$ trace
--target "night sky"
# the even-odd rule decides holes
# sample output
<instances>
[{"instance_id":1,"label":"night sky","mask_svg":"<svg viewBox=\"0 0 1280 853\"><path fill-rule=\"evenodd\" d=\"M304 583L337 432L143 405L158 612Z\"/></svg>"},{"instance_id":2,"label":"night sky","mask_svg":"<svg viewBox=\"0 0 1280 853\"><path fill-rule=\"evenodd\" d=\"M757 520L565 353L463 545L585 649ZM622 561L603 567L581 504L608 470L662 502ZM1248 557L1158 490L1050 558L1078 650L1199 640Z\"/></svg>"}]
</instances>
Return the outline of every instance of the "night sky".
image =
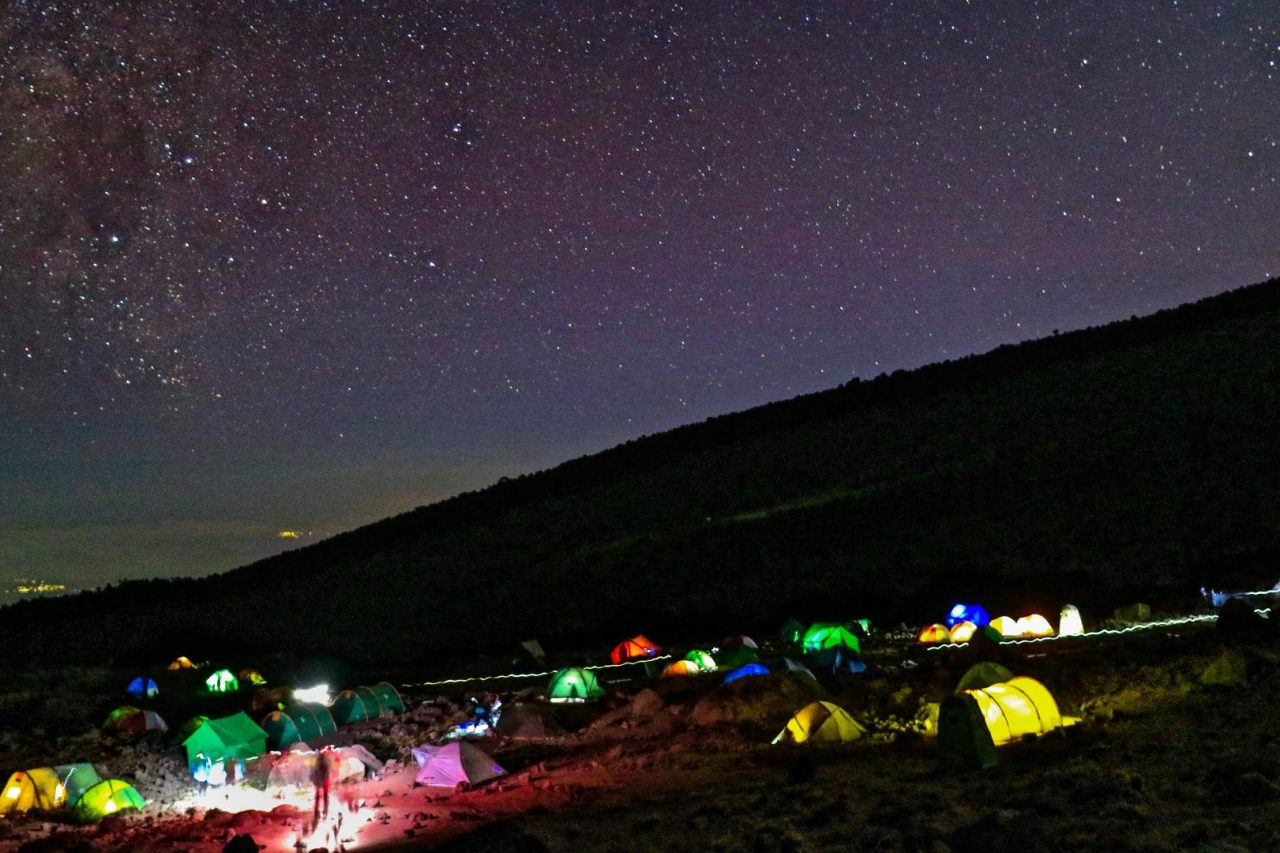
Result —
<instances>
[{"instance_id":1,"label":"night sky","mask_svg":"<svg viewBox=\"0 0 1280 853\"><path fill-rule=\"evenodd\" d=\"M277 531L310 531L312 539L650 432L888 371L1155 310L1267 278L1280 270L1280 12L1274 0L912 2L372 2L6 1L0 14L0 582L26 575L91 586L114 578L209 573L295 545Z\"/></svg>"}]
</instances>

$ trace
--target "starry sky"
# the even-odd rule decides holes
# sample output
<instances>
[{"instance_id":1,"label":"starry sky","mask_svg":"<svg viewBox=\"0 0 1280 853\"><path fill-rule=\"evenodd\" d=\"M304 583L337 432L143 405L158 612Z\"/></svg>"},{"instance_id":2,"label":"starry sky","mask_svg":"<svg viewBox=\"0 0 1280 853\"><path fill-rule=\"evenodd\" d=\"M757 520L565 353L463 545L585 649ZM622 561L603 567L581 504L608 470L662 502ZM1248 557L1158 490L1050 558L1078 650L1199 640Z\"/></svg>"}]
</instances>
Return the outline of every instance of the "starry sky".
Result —
<instances>
[{"instance_id":1,"label":"starry sky","mask_svg":"<svg viewBox=\"0 0 1280 853\"><path fill-rule=\"evenodd\" d=\"M7 0L0 7L0 582L25 575L91 586L116 578L207 573L646 433L844 382L1166 307L1273 276L1279 271L1280 14L1273 0L1009 0L618 2L613 0L378 2L235 0Z\"/></svg>"}]
</instances>

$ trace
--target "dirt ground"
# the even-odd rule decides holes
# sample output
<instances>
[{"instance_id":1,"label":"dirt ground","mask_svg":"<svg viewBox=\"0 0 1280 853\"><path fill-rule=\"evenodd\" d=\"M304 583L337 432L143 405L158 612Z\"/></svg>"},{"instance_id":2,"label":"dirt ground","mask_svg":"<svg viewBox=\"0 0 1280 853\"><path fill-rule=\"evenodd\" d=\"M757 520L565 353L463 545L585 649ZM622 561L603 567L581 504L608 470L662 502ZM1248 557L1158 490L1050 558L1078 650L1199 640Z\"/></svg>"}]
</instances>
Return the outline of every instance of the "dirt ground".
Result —
<instances>
[{"instance_id":1,"label":"dirt ground","mask_svg":"<svg viewBox=\"0 0 1280 853\"><path fill-rule=\"evenodd\" d=\"M506 768L509 774L471 791L445 792L413 785L417 768L407 750L438 735L464 715L461 697L408 696L409 714L356 727L355 737L391 762L378 779L336 787L328 819L311 829L312 792L215 791L199 797L189 790L178 758L141 747L117 757L111 771L131 780L151 803L146 810L83 827L32 818L0 820L0 850L220 851L236 835L249 834L261 850L403 850L429 847L476 851L863 851L992 850L1012 843L1025 850L1280 850L1279 646L1270 633L1240 639L1208 627L1122 638L913 654L910 666L895 652L870 657L867 673L811 681L802 675L764 676L722 687L720 675L665 680L617 694L597 707L560 710L571 725L591 721L571 735L533 740L482 738L475 742ZM999 749L1000 765L987 771L959 770L941 762L935 741L912 730L921 703L943 699L969 665L979 659L999 658L1013 671L1042 681L1079 724ZM839 703L870 730L860 741L836 745L770 745L769 740L807 698L820 696Z\"/></svg>"}]
</instances>

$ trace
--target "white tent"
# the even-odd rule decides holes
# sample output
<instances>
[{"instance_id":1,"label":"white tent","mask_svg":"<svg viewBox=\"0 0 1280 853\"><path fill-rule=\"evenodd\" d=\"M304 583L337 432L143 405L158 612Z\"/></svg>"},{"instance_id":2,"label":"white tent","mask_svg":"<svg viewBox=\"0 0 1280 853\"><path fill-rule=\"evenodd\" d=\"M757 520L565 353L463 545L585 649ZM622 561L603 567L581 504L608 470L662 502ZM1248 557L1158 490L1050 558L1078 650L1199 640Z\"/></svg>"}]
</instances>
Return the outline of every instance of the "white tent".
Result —
<instances>
[{"instance_id":1,"label":"white tent","mask_svg":"<svg viewBox=\"0 0 1280 853\"><path fill-rule=\"evenodd\" d=\"M411 751L421 767L415 781L421 785L454 789L461 785L475 785L505 774L505 770L478 748L465 741L455 741L442 746L422 746Z\"/></svg>"}]
</instances>

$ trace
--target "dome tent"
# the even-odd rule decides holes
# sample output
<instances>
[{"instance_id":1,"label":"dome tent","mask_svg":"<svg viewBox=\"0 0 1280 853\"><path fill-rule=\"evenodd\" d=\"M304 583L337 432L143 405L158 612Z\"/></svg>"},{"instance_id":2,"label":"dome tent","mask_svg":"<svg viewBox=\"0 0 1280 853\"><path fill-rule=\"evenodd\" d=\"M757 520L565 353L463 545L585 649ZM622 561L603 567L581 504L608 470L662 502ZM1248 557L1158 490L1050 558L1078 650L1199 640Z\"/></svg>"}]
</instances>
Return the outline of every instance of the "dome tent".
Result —
<instances>
[{"instance_id":1,"label":"dome tent","mask_svg":"<svg viewBox=\"0 0 1280 853\"><path fill-rule=\"evenodd\" d=\"M701 674L702 670L695 662L686 659L673 662L665 668L661 674L661 677L669 677L692 676Z\"/></svg>"},{"instance_id":2,"label":"dome tent","mask_svg":"<svg viewBox=\"0 0 1280 853\"><path fill-rule=\"evenodd\" d=\"M103 727L107 730L135 736L139 736L154 731L163 732L168 730L168 726L158 713L148 710L142 710L132 706L122 706L111 712Z\"/></svg>"},{"instance_id":3,"label":"dome tent","mask_svg":"<svg viewBox=\"0 0 1280 853\"><path fill-rule=\"evenodd\" d=\"M72 814L78 821L87 823L98 820L127 809L141 810L145 805L145 799L130 785L120 779L108 779L95 784L85 792L72 810Z\"/></svg>"},{"instance_id":4,"label":"dome tent","mask_svg":"<svg viewBox=\"0 0 1280 853\"><path fill-rule=\"evenodd\" d=\"M68 807L74 807L87 790L102 780L96 768L92 764L82 762L57 766L55 770L62 782L66 792L66 802Z\"/></svg>"},{"instance_id":5,"label":"dome tent","mask_svg":"<svg viewBox=\"0 0 1280 853\"><path fill-rule=\"evenodd\" d=\"M1068 604L1061 609L1058 632L1059 636L1073 636L1085 633L1081 615L1076 605Z\"/></svg>"},{"instance_id":6,"label":"dome tent","mask_svg":"<svg viewBox=\"0 0 1280 853\"><path fill-rule=\"evenodd\" d=\"M126 693L135 698L150 698L158 695L158 688L154 679L143 676L137 676L131 681L126 689Z\"/></svg>"},{"instance_id":7,"label":"dome tent","mask_svg":"<svg viewBox=\"0 0 1280 853\"><path fill-rule=\"evenodd\" d=\"M815 622L805 631L802 641L804 651L808 653L815 653L834 646L844 646L857 653L861 653L860 638L846 626L839 623L833 623Z\"/></svg>"},{"instance_id":8,"label":"dome tent","mask_svg":"<svg viewBox=\"0 0 1280 853\"><path fill-rule=\"evenodd\" d=\"M46 767L14 772L0 791L0 816L9 813L24 813L31 810L50 811L62 808L66 802L66 791L61 779L54 769Z\"/></svg>"},{"instance_id":9,"label":"dome tent","mask_svg":"<svg viewBox=\"0 0 1280 853\"><path fill-rule=\"evenodd\" d=\"M1009 680L1014 677L1011 671L998 663L987 661L974 664L963 674L957 685L956 692L961 692L972 689L978 689Z\"/></svg>"},{"instance_id":10,"label":"dome tent","mask_svg":"<svg viewBox=\"0 0 1280 853\"><path fill-rule=\"evenodd\" d=\"M770 670L764 666L757 662L750 662L727 673L723 681L724 684L728 684L743 678L770 674Z\"/></svg>"},{"instance_id":11,"label":"dome tent","mask_svg":"<svg viewBox=\"0 0 1280 853\"><path fill-rule=\"evenodd\" d=\"M708 671L716 669L717 663L711 654L705 651L694 649L687 653L684 660L689 661L695 664L699 670Z\"/></svg>"},{"instance_id":12,"label":"dome tent","mask_svg":"<svg viewBox=\"0 0 1280 853\"><path fill-rule=\"evenodd\" d=\"M218 693L235 692L239 690L239 682L235 675L228 669L222 669L213 673L205 679L205 683L208 691Z\"/></svg>"},{"instance_id":13,"label":"dome tent","mask_svg":"<svg viewBox=\"0 0 1280 853\"><path fill-rule=\"evenodd\" d=\"M954 644L967 643L973 636L977 630L977 626L973 623L968 621L960 621L951 626L949 633L949 642Z\"/></svg>"},{"instance_id":14,"label":"dome tent","mask_svg":"<svg viewBox=\"0 0 1280 853\"><path fill-rule=\"evenodd\" d=\"M479 784L488 780L504 775L506 771L481 750L467 741L454 741L442 746L425 745L412 750L413 757L418 761L421 768L415 779L417 784L429 787L457 788Z\"/></svg>"},{"instance_id":15,"label":"dome tent","mask_svg":"<svg viewBox=\"0 0 1280 853\"><path fill-rule=\"evenodd\" d=\"M848 713L838 706L826 701L816 701L802 708L789 720L785 728L774 738L773 743L788 742L798 743L811 742L844 742L860 738L865 731Z\"/></svg>"},{"instance_id":16,"label":"dome tent","mask_svg":"<svg viewBox=\"0 0 1280 853\"><path fill-rule=\"evenodd\" d=\"M605 693L594 673L585 669L573 667L557 671L550 679L547 689L547 699L552 702L584 702L604 697Z\"/></svg>"},{"instance_id":17,"label":"dome tent","mask_svg":"<svg viewBox=\"0 0 1280 853\"><path fill-rule=\"evenodd\" d=\"M632 638L619 643L610 653L611 662L615 664L654 657L660 653L660 648L643 635L637 635Z\"/></svg>"},{"instance_id":18,"label":"dome tent","mask_svg":"<svg viewBox=\"0 0 1280 853\"><path fill-rule=\"evenodd\" d=\"M172 671L187 670L196 668L192 661L185 656L179 656L167 665L167 670Z\"/></svg>"},{"instance_id":19,"label":"dome tent","mask_svg":"<svg viewBox=\"0 0 1280 853\"><path fill-rule=\"evenodd\" d=\"M961 622L970 622L979 628L985 626L991 620L988 611L980 605L960 603L956 603L950 610L945 621L948 629Z\"/></svg>"},{"instance_id":20,"label":"dome tent","mask_svg":"<svg viewBox=\"0 0 1280 853\"><path fill-rule=\"evenodd\" d=\"M936 623L923 628L918 636L919 643L933 644L950 643L950 632L947 626L940 623Z\"/></svg>"}]
</instances>

